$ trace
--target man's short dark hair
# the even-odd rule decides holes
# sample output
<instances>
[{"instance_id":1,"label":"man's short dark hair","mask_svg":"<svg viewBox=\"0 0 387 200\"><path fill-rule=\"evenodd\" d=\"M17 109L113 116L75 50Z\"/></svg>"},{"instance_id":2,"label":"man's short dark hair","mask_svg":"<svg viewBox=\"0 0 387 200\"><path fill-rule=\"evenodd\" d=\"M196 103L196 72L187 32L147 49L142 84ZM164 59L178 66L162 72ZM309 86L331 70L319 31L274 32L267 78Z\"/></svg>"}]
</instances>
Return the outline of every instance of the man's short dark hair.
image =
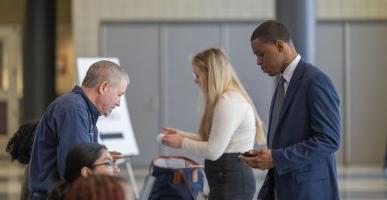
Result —
<instances>
[{"instance_id":1,"label":"man's short dark hair","mask_svg":"<svg viewBox=\"0 0 387 200\"><path fill-rule=\"evenodd\" d=\"M251 36L251 41L258 39L258 38L264 42L274 42L277 40L281 40L285 42L290 43L291 41L291 36L290 32L286 26L282 23L278 21L274 20L268 20L259 25L254 31Z\"/></svg>"}]
</instances>

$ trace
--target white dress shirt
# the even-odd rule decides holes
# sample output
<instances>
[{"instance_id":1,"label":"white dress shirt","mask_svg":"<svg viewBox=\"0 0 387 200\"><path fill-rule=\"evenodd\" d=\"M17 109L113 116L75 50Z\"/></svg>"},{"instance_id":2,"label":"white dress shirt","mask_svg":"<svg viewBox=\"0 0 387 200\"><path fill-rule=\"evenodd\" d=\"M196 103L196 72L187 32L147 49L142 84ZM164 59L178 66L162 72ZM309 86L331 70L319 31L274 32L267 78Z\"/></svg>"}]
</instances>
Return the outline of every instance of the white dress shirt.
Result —
<instances>
[{"instance_id":1,"label":"white dress shirt","mask_svg":"<svg viewBox=\"0 0 387 200\"><path fill-rule=\"evenodd\" d=\"M284 90L286 96L286 93L289 83L290 82L294 72L301 58L302 57L298 54L293 60L286 68L285 71L280 75L285 79L284 84Z\"/></svg>"}]
</instances>

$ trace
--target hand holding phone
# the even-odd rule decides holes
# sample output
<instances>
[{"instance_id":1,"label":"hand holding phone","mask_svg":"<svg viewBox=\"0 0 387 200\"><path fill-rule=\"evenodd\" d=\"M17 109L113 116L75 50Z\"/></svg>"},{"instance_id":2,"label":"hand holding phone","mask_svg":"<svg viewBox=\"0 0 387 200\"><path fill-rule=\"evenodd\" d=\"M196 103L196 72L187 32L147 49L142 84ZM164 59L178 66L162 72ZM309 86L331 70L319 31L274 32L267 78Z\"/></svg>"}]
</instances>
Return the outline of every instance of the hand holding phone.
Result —
<instances>
[{"instance_id":1,"label":"hand holding phone","mask_svg":"<svg viewBox=\"0 0 387 200\"><path fill-rule=\"evenodd\" d=\"M241 155L245 157L253 157L257 155L254 151L247 151L241 154Z\"/></svg>"}]
</instances>

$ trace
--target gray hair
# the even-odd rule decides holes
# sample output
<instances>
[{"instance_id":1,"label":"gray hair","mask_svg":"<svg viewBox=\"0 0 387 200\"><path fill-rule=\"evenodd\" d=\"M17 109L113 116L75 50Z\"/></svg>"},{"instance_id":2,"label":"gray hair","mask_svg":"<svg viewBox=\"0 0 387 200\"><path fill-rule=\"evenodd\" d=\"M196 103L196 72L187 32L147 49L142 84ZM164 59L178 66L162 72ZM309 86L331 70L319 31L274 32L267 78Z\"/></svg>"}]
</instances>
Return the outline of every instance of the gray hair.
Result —
<instances>
[{"instance_id":1,"label":"gray hair","mask_svg":"<svg viewBox=\"0 0 387 200\"><path fill-rule=\"evenodd\" d=\"M121 67L117 64L113 62L105 60L101 60L92 64L88 70L84 79L82 82L82 86L90 88L94 87L100 83L104 81L108 81L111 84L116 84L121 83L125 81L129 84L129 77L127 72Z\"/></svg>"}]
</instances>

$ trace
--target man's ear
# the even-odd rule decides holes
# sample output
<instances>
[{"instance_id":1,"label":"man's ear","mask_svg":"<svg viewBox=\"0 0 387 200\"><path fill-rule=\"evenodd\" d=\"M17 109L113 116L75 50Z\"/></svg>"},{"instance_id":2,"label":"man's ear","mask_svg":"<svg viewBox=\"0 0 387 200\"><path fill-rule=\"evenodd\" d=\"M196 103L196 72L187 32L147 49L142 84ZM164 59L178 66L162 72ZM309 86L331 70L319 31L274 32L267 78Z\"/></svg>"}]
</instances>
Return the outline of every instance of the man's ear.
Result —
<instances>
[{"instance_id":1,"label":"man's ear","mask_svg":"<svg viewBox=\"0 0 387 200\"><path fill-rule=\"evenodd\" d=\"M108 82L107 81L103 81L103 82L99 84L98 90L99 94L102 94L100 95L104 94L104 93L108 88Z\"/></svg>"},{"instance_id":2,"label":"man's ear","mask_svg":"<svg viewBox=\"0 0 387 200\"><path fill-rule=\"evenodd\" d=\"M279 52L283 52L284 48L285 42L281 40L276 40L275 45L277 48Z\"/></svg>"},{"instance_id":3,"label":"man's ear","mask_svg":"<svg viewBox=\"0 0 387 200\"><path fill-rule=\"evenodd\" d=\"M81 176L84 177L88 177L91 173L90 169L87 167L82 167L81 170Z\"/></svg>"}]
</instances>

